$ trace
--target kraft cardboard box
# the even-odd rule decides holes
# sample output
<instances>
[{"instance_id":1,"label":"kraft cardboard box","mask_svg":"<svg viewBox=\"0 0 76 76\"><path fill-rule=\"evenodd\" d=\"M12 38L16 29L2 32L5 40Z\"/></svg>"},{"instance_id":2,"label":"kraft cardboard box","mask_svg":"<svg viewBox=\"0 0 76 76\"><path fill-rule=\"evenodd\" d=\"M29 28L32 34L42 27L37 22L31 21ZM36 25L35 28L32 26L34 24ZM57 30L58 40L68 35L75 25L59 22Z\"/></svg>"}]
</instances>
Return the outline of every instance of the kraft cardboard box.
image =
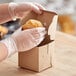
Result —
<instances>
[{"instance_id":1,"label":"kraft cardboard box","mask_svg":"<svg viewBox=\"0 0 76 76\"><path fill-rule=\"evenodd\" d=\"M47 32L46 36L45 34L45 39L36 47L30 50L24 52L20 52L18 56L18 65L22 68L23 68L39 72L44 70L52 66L52 56L51 52L53 51L54 45L55 34L56 30L57 20L58 17L56 13L48 11L44 11L43 9L43 13L39 15L33 12L30 12L22 19L21 24L22 26L27 20L31 19L35 19L38 20L42 22L44 27L46 28Z\"/></svg>"}]
</instances>

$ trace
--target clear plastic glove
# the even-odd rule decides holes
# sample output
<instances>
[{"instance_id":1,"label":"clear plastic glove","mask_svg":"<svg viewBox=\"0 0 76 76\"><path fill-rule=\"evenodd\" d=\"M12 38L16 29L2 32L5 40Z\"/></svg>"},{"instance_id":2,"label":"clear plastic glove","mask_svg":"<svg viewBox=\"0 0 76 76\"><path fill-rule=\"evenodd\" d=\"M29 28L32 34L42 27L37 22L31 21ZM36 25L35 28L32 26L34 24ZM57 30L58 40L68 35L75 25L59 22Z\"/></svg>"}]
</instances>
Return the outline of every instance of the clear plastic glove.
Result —
<instances>
[{"instance_id":1,"label":"clear plastic glove","mask_svg":"<svg viewBox=\"0 0 76 76\"><path fill-rule=\"evenodd\" d=\"M37 14L41 14L43 12L40 10L44 10L44 6L43 8L40 4L28 2L19 3L15 3L11 2L12 3L9 3L8 9L9 7L9 12L13 20L14 20L18 18L22 18L27 11L33 11L37 13Z\"/></svg>"},{"instance_id":2,"label":"clear plastic glove","mask_svg":"<svg viewBox=\"0 0 76 76\"><path fill-rule=\"evenodd\" d=\"M12 56L10 55L18 51L21 52L29 50L40 44L40 43L44 38L45 33L46 34L45 28L41 27L37 28L29 29L22 31L21 28L16 31L12 36L6 39L1 41L2 42L5 44L8 50L8 56Z\"/></svg>"}]
</instances>

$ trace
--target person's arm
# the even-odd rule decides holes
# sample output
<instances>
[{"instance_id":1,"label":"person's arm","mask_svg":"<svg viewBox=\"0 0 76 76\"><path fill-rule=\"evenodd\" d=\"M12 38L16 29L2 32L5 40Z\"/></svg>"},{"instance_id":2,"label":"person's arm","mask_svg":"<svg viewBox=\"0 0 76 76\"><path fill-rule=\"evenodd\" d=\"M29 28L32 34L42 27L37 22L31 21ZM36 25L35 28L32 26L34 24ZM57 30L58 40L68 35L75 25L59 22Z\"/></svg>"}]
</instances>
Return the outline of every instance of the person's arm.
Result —
<instances>
[{"instance_id":1,"label":"person's arm","mask_svg":"<svg viewBox=\"0 0 76 76\"><path fill-rule=\"evenodd\" d=\"M8 3L0 4L0 24L13 20L13 18L17 18L21 19L22 16L23 18L24 13L28 11L33 11L39 14L42 12L40 11L44 9L41 5L36 3L25 2L23 3Z\"/></svg>"},{"instance_id":2,"label":"person's arm","mask_svg":"<svg viewBox=\"0 0 76 76\"><path fill-rule=\"evenodd\" d=\"M35 47L40 44L41 41L43 40L46 33L45 28L41 27L37 28L35 28L22 31L21 28L19 29L11 36L10 37L0 41L0 61L4 60L5 58L9 57L14 54L14 53L19 52L27 51Z\"/></svg>"},{"instance_id":3,"label":"person's arm","mask_svg":"<svg viewBox=\"0 0 76 76\"><path fill-rule=\"evenodd\" d=\"M0 42L0 62L6 58L8 54L7 48L4 44Z\"/></svg>"},{"instance_id":4,"label":"person's arm","mask_svg":"<svg viewBox=\"0 0 76 76\"><path fill-rule=\"evenodd\" d=\"M1 41L0 44L0 61L1 61L8 57L9 56L10 56L16 52L19 51L20 52L28 50L38 45L44 38L45 33L45 29L43 28L35 28L37 29L33 28L35 29L30 29L26 31L21 31L21 30L16 32L10 37ZM24 2L26 3L16 3L18 4L14 3L0 4L0 24L7 22L11 20L16 16L19 16L16 18L21 18L24 13L28 11L33 11L39 14L41 13L41 9L42 9L44 8L40 5L35 3L31 3L27 2L28 3Z\"/></svg>"}]
</instances>

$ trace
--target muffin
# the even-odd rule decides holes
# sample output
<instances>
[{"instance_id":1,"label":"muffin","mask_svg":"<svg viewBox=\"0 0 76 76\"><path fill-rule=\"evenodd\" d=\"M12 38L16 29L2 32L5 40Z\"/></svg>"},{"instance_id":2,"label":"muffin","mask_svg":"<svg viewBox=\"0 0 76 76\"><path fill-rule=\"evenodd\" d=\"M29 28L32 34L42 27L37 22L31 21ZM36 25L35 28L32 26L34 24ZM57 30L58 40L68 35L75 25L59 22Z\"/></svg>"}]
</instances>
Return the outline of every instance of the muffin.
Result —
<instances>
[{"instance_id":1,"label":"muffin","mask_svg":"<svg viewBox=\"0 0 76 76\"><path fill-rule=\"evenodd\" d=\"M3 36L7 34L8 33L8 29L5 27L1 25L0 26L0 39L4 37Z\"/></svg>"},{"instance_id":2,"label":"muffin","mask_svg":"<svg viewBox=\"0 0 76 76\"><path fill-rule=\"evenodd\" d=\"M42 23L40 21L33 19L29 19L23 26L22 24L22 28L23 30L28 29L40 27L43 27Z\"/></svg>"}]
</instances>

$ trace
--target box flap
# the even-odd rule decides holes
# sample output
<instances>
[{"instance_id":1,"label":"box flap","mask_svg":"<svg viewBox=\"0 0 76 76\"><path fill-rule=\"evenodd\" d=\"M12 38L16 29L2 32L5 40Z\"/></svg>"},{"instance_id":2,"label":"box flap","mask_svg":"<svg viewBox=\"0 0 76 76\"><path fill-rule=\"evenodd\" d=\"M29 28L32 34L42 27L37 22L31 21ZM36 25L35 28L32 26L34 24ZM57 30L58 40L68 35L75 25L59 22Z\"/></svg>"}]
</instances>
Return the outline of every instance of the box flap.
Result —
<instances>
[{"instance_id":1,"label":"box flap","mask_svg":"<svg viewBox=\"0 0 76 76\"><path fill-rule=\"evenodd\" d=\"M37 46L42 46L51 42L55 40L52 40L50 35L48 35L48 33L49 25L50 27L54 16L57 15L56 13L48 11L43 10L42 14L36 14L36 13L32 11L27 14L21 21L20 24L22 25L26 23L26 21L28 21L30 19L35 19L41 21L44 27L46 28L47 34L46 33L44 40ZM50 28L50 30L51 30L51 29Z\"/></svg>"}]
</instances>

